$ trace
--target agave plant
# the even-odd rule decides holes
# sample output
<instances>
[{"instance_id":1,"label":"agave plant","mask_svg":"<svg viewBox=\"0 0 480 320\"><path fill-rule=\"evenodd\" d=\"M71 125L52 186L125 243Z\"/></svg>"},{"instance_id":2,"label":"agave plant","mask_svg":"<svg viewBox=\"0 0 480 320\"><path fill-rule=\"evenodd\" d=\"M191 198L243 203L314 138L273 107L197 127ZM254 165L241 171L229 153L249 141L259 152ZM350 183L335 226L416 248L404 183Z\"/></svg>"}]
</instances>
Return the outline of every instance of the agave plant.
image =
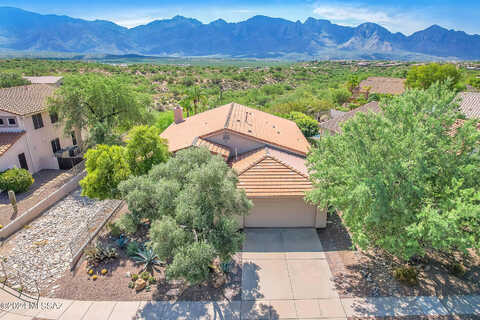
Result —
<instances>
[{"instance_id":1,"label":"agave plant","mask_svg":"<svg viewBox=\"0 0 480 320\"><path fill-rule=\"evenodd\" d=\"M144 272L146 270L150 272L152 271L155 265L160 265L160 261L157 254L155 254L153 250L150 248L146 249L141 250L143 249L138 250L136 254L133 258L135 262L140 264L144 264L144 269L143 267Z\"/></svg>"},{"instance_id":2,"label":"agave plant","mask_svg":"<svg viewBox=\"0 0 480 320\"><path fill-rule=\"evenodd\" d=\"M115 241L118 247L121 249L125 248L128 242L128 238L123 235L119 235L121 236Z\"/></svg>"}]
</instances>

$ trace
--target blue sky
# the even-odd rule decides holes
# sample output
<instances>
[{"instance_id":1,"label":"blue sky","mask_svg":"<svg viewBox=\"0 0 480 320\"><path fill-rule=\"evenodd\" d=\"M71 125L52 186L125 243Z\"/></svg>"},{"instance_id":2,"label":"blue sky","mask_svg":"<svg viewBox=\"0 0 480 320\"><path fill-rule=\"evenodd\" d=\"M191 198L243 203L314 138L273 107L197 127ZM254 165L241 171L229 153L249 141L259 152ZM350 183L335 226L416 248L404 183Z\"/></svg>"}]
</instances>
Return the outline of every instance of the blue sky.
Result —
<instances>
[{"instance_id":1,"label":"blue sky","mask_svg":"<svg viewBox=\"0 0 480 320\"><path fill-rule=\"evenodd\" d=\"M343 25L357 25L366 21L380 24L394 32L401 32L408 34L427 27L433 24L437 24L447 28L466 31L471 34L480 34L480 20L477 15L480 10L480 0L458 0L454 1L438 0L398 0L372 1L354 0L350 1L276 0L250 1L224 0L211 1L179 0L136 1L132 0L98 0L94 1L80 0L75 1L57 0L0 0L0 6L12 6L41 13L46 13L65 15L92 20L97 19L103 19L113 21L121 25L128 27L144 24L156 19L164 19L179 15L195 18L205 23L221 18L231 22L237 22L258 14L303 21L308 17L321 18Z\"/></svg>"}]
</instances>

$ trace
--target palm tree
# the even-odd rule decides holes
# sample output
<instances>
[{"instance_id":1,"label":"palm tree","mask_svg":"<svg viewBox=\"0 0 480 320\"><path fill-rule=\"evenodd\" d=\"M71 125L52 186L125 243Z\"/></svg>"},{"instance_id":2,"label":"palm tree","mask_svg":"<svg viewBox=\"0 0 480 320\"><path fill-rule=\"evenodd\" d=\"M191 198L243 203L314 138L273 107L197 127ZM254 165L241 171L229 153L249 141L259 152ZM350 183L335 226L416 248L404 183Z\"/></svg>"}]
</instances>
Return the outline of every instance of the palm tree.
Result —
<instances>
[{"instance_id":1,"label":"palm tree","mask_svg":"<svg viewBox=\"0 0 480 320\"><path fill-rule=\"evenodd\" d=\"M190 99L186 98L183 98L179 103L179 104L182 108L187 114L187 117L189 117L193 110L192 109L192 104Z\"/></svg>"},{"instance_id":2,"label":"palm tree","mask_svg":"<svg viewBox=\"0 0 480 320\"><path fill-rule=\"evenodd\" d=\"M201 90L198 86L194 86L191 90L189 90L187 97L187 99L193 103L193 112L195 115L198 111L198 108L199 104L203 103L207 103L207 100L206 96Z\"/></svg>"}]
</instances>

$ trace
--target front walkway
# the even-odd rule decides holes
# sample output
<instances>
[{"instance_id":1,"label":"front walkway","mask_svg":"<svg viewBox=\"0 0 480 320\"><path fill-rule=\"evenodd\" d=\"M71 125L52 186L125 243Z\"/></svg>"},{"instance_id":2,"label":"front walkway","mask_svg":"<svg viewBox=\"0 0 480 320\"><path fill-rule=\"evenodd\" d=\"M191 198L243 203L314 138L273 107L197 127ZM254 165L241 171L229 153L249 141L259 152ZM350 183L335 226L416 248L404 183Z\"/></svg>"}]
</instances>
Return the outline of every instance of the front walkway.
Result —
<instances>
[{"instance_id":1,"label":"front walkway","mask_svg":"<svg viewBox=\"0 0 480 320\"><path fill-rule=\"evenodd\" d=\"M157 301L78 301L42 298L38 306L29 306L0 290L0 308L8 311L0 311L0 320L124 320L140 319L151 320L201 319L220 320L261 319L317 319L344 320L348 317L371 317L439 315L480 315L480 296L452 296L444 298L430 297L388 297L341 299L341 305L346 313L340 317L332 317L326 314L322 315L315 314L305 315L301 318L286 304L278 301L257 301L256 305L260 308L252 315L252 310L253 303L248 301L218 302L191 302L181 301L177 302Z\"/></svg>"}]
</instances>

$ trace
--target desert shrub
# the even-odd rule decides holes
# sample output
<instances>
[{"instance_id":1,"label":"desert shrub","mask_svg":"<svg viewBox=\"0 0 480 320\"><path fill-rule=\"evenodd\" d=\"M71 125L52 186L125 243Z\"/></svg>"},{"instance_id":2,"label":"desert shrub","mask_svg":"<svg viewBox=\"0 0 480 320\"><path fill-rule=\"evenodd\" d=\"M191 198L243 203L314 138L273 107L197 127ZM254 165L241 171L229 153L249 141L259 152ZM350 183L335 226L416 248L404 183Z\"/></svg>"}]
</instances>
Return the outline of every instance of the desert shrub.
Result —
<instances>
[{"instance_id":1,"label":"desert shrub","mask_svg":"<svg viewBox=\"0 0 480 320\"><path fill-rule=\"evenodd\" d=\"M128 243L127 247L126 252L129 257L131 257L135 256L140 249L140 245L136 241L132 241Z\"/></svg>"},{"instance_id":2,"label":"desert shrub","mask_svg":"<svg viewBox=\"0 0 480 320\"><path fill-rule=\"evenodd\" d=\"M122 231L118 224L113 223L109 223L108 222L107 227L110 232L110 235L115 238L120 237L122 233Z\"/></svg>"},{"instance_id":3,"label":"desert shrub","mask_svg":"<svg viewBox=\"0 0 480 320\"><path fill-rule=\"evenodd\" d=\"M120 217L117 221L114 222L122 232L129 234L134 234L137 230L138 226L138 222L135 219L131 214L124 214L124 215Z\"/></svg>"},{"instance_id":4,"label":"desert shrub","mask_svg":"<svg viewBox=\"0 0 480 320\"><path fill-rule=\"evenodd\" d=\"M114 248L105 246L102 244L98 242L95 247L93 246L86 248L84 252L88 263L90 265L97 265L108 260L115 259L118 255L117 250Z\"/></svg>"},{"instance_id":5,"label":"desert shrub","mask_svg":"<svg viewBox=\"0 0 480 320\"><path fill-rule=\"evenodd\" d=\"M144 280L144 281L148 281L151 276L149 272L145 271L144 271L140 274L140 278Z\"/></svg>"},{"instance_id":6,"label":"desert shrub","mask_svg":"<svg viewBox=\"0 0 480 320\"><path fill-rule=\"evenodd\" d=\"M418 272L414 267L408 266L403 266L395 269L393 273L394 277L399 281L411 286L416 285L418 282Z\"/></svg>"},{"instance_id":7,"label":"desert shrub","mask_svg":"<svg viewBox=\"0 0 480 320\"><path fill-rule=\"evenodd\" d=\"M458 276L456 277L461 277L465 274L466 270L464 266L456 261L449 266L449 272L453 275Z\"/></svg>"},{"instance_id":8,"label":"desert shrub","mask_svg":"<svg viewBox=\"0 0 480 320\"><path fill-rule=\"evenodd\" d=\"M5 190L11 190L15 192L15 193L19 193L27 191L30 186L35 182L31 174L27 170L18 168L14 168L8 170L4 172L0 175L0 189Z\"/></svg>"},{"instance_id":9,"label":"desert shrub","mask_svg":"<svg viewBox=\"0 0 480 320\"><path fill-rule=\"evenodd\" d=\"M148 283L151 284L155 284L157 280L156 279L155 277L151 276L148 278Z\"/></svg>"},{"instance_id":10,"label":"desert shrub","mask_svg":"<svg viewBox=\"0 0 480 320\"><path fill-rule=\"evenodd\" d=\"M294 121L302 132L305 137L310 137L315 135L318 134L318 122L314 119L300 112L293 111L288 114L287 118L288 118Z\"/></svg>"}]
</instances>

